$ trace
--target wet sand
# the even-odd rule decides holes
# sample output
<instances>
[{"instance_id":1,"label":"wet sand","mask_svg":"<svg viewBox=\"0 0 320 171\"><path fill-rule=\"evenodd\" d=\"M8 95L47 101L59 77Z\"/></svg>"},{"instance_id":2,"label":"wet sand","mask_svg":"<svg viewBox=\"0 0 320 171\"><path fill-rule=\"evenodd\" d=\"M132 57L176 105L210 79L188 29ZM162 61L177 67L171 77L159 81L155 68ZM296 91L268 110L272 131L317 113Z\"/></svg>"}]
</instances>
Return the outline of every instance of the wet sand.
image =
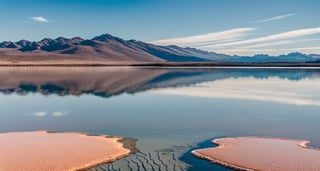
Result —
<instances>
[{"instance_id":1,"label":"wet sand","mask_svg":"<svg viewBox=\"0 0 320 171\"><path fill-rule=\"evenodd\" d=\"M318 149L307 147L308 141L302 140L280 139L274 138L252 137L240 137L236 138L226 138L216 139L212 142L220 146L214 148L210 148L195 150L191 152L196 156L231 168L242 170L264 170L283 171L288 170L292 171L297 170L320 170L320 150Z\"/></svg>"},{"instance_id":2,"label":"wet sand","mask_svg":"<svg viewBox=\"0 0 320 171\"><path fill-rule=\"evenodd\" d=\"M0 170L30 170L34 171L47 170L54 171L81 170L93 167L97 165L114 161L127 156L131 153L136 151L135 146L135 141L119 137L99 136L89 136L88 134L80 133L54 133L46 131L36 131L34 132L24 132L2 133L0 135Z\"/></svg>"}]
</instances>

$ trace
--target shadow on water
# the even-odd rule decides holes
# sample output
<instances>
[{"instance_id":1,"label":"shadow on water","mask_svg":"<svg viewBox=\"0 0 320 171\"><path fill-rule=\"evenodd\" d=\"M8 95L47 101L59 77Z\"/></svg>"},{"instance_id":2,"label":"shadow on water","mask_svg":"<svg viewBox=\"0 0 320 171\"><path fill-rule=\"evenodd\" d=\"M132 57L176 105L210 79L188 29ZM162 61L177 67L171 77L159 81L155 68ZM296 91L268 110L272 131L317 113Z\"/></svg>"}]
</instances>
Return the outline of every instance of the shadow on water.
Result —
<instances>
[{"instance_id":1,"label":"shadow on water","mask_svg":"<svg viewBox=\"0 0 320 171\"><path fill-rule=\"evenodd\" d=\"M207 170L224 171L232 171L232 169L227 168L223 166L218 165L206 160L195 157L191 152L194 150L203 148L216 147L218 146L211 141L215 138L207 140L206 140L197 144L197 146L193 148L188 151L182 156L178 159L180 160L190 165L190 166L188 169L188 171L203 171ZM218 137L221 138L223 137Z\"/></svg>"}]
</instances>

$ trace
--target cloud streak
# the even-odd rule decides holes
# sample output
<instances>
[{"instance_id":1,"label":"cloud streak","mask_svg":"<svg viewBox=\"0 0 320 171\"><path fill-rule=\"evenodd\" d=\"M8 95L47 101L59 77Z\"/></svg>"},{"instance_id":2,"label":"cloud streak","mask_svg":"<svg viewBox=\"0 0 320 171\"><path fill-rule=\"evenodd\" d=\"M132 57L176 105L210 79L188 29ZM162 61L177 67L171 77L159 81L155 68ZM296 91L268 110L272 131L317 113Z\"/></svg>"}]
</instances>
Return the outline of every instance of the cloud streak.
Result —
<instances>
[{"instance_id":1,"label":"cloud streak","mask_svg":"<svg viewBox=\"0 0 320 171\"><path fill-rule=\"evenodd\" d=\"M32 114L33 116L42 117L46 116L47 114L47 112L36 112Z\"/></svg>"},{"instance_id":2,"label":"cloud streak","mask_svg":"<svg viewBox=\"0 0 320 171\"><path fill-rule=\"evenodd\" d=\"M57 117L59 117L64 116L68 114L67 112L54 112L53 111L52 116Z\"/></svg>"},{"instance_id":3,"label":"cloud streak","mask_svg":"<svg viewBox=\"0 0 320 171\"><path fill-rule=\"evenodd\" d=\"M36 16L34 17L30 17L31 20L35 22L46 23L51 21L41 16Z\"/></svg>"},{"instance_id":4,"label":"cloud streak","mask_svg":"<svg viewBox=\"0 0 320 171\"><path fill-rule=\"evenodd\" d=\"M214 44L212 45L202 46L203 49L208 49L212 50L216 48L225 48L231 46L239 46L248 44L259 43L263 42L274 41L285 40L295 38L309 35L318 34L320 33L320 27L316 27L318 28L313 28L301 29L290 31L282 33L260 37L252 39L245 40L232 42L228 43Z\"/></svg>"},{"instance_id":5,"label":"cloud streak","mask_svg":"<svg viewBox=\"0 0 320 171\"><path fill-rule=\"evenodd\" d=\"M32 113L33 116L40 117L50 116L50 115L54 117L60 117L68 115L68 113L63 111L58 111L50 113L51 112L39 111L41 112L36 112Z\"/></svg>"},{"instance_id":6,"label":"cloud streak","mask_svg":"<svg viewBox=\"0 0 320 171\"><path fill-rule=\"evenodd\" d=\"M250 48L265 47L279 45L285 45L297 43L305 42L320 41L320 38L313 38L309 39L304 39L290 40L286 40L278 41L267 43L256 44L254 45L246 46L243 48Z\"/></svg>"},{"instance_id":7,"label":"cloud streak","mask_svg":"<svg viewBox=\"0 0 320 171\"><path fill-rule=\"evenodd\" d=\"M296 15L297 14L291 13L289 14L287 14L273 17L269 18L256 21L253 21L253 23L261 23L273 21L283 19Z\"/></svg>"},{"instance_id":8,"label":"cloud streak","mask_svg":"<svg viewBox=\"0 0 320 171\"><path fill-rule=\"evenodd\" d=\"M161 45L177 45L182 46L198 44L211 42L222 41L234 40L237 39L247 36L249 32L256 30L256 28L252 28L248 27L249 28L237 28L223 31L204 34L185 37L174 38L161 40L160 40L149 42L151 43Z\"/></svg>"},{"instance_id":9,"label":"cloud streak","mask_svg":"<svg viewBox=\"0 0 320 171\"><path fill-rule=\"evenodd\" d=\"M311 53L317 53L319 49L316 43L309 44L303 44L302 42L312 40L310 39L300 39L306 36L320 34L320 27L298 29L280 33L262 36L255 35L256 28L246 27L238 28L217 32L199 35L160 40L154 41L149 43L161 45L176 45L184 47L192 47L208 51L228 54L231 55L241 55L250 56L259 53L267 53L271 55L277 55L284 54L292 52ZM286 14L286 15L274 17L264 20L273 20L288 17L295 14ZM314 37L315 40L320 38ZM293 45L298 45L294 48Z\"/></svg>"}]
</instances>

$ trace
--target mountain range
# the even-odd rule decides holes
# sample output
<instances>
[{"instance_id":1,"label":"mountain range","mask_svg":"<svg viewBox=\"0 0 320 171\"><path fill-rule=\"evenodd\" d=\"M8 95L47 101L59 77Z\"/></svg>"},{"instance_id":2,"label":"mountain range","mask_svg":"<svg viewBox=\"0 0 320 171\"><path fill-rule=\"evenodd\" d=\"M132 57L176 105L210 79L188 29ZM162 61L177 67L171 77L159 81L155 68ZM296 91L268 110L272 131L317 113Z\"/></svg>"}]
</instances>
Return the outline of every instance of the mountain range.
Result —
<instances>
[{"instance_id":1,"label":"mountain range","mask_svg":"<svg viewBox=\"0 0 320 171\"><path fill-rule=\"evenodd\" d=\"M233 56L200 50L198 49L187 47L186 48L173 45L167 46L161 46L134 40L125 40L108 34L104 34L90 39L83 39L79 37L69 38L59 37L55 39L45 38L40 41L35 41L21 40L16 42L6 41L0 43L0 64L26 63L27 64L39 62L46 64L72 63L77 64L89 64L122 63L146 63L150 62L154 63L171 62L235 62L239 63L256 62L318 62L320 55L314 54L308 55L296 52L285 55L275 56L271 56L263 54L252 56Z\"/></svg>"}]
</instances>

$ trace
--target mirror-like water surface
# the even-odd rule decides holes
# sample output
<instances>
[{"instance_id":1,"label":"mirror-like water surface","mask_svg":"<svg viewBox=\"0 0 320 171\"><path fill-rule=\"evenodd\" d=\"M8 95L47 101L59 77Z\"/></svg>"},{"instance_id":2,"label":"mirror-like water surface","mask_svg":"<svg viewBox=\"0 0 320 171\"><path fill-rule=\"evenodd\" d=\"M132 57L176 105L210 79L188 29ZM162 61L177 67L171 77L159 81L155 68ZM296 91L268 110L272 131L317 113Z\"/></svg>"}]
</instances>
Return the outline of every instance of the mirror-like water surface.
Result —
<instances>
[{"instance_id":1,"label":"mirror-like water surface","mask_svg":"<svg viewBox=\"0 0 320 171\"><path fill-rule=\"evenodd\" d=\"M70 131L133 137L138 139L138 147L141 152L111 164L100 166L94 169L107 170L200 170L208 169L229 170L192 157L189 152L192 148L212 146L209 140L216 137L237 136L264 136L281 137L310 140L313 147L320 147L319 125L320 95L320 69L287 69L275 68L269 69L239 68L94 68L0 68L0 105L0 132L40 130L50 130L62 132Z\"/></svg>"}]
</instances>

